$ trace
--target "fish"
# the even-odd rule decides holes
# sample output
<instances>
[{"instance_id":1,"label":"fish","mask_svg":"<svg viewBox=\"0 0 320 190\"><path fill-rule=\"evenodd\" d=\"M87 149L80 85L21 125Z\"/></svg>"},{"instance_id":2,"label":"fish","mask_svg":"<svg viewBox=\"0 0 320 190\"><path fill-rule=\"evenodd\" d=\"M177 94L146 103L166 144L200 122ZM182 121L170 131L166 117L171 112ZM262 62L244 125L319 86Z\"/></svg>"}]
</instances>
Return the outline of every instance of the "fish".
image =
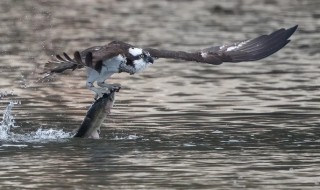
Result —
<instances>
[{"instance_id":1,"label":"fish","mask_svg":"<svg viewBox=\"0 0 320 190\"><path fill-rule=\"evenodd\" d=\"M95 101L90 107L87 112L85 117L77 131L75 135L74 134L74 138L86 138L99 139L100 137L99 132L100 134L100 128L106 117L111 114L111 110L114 104L115 98L115 93L114 91L107 94L105 94L100 98Z\"/></svg>"}]
</instances>

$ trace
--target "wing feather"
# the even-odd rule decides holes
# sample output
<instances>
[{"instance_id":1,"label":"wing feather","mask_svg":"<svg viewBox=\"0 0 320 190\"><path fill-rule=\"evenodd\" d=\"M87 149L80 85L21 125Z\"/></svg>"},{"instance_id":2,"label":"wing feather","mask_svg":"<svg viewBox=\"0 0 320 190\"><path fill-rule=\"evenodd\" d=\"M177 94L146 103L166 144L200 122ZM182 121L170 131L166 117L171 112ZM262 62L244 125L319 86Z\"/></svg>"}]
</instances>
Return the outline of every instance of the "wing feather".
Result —
<instances>
[{"instance_id":1,"label":"wing feather","mask_svg":"<svg viewBox=\"0 0 320 190\"><path fill-rule=\"evenodd\" d=\"M86 66L94 69L100 72L100 71L102 67L103 60L108 59L123 53L123 49L122 49L117 45L113 44L110 46L109 44L105 46L95 46L87 49L81 52L77 51L74 54L74 58L72 59L67 53L63 53L63 57L60 55L56 55L56 60L50 61L48 62L51 63L58 64L58 66L54 68L49 70L49 73L60 73L64 71L69 69L73 70L82 68Z\"/></svg>"},{"instance_id":2,"label":"wing feather","mask_svg":"<svg viewBox=\"0 0 320 190\"><path fill-rule=\"evenodd\" d=\"M92 68L93 66L93 62L92 64L93 57L92 52L88 52L85 58L85 62L88 67Z\"/></svg>"},{"instance_id":3,"label":"wing feather","mask_svg":"<svg viewBox=\"0 0 320 190\"><path fill-rule=\"evenodd\" d=\"M226 45L218 46L214 46L198 51L191 53L180 51L159 50L151 48L144 48L149 52L152 57L161 58L166 58L179 59L189 61L193 61L207 63L216 65L220 64L224 62L232 62L253 61L261 59L267 57L276 52L282 48L290 42L289 38L296 30L298 26L297 25L293 27L288 29L280 29L268 35L263 35L256 38Z\"/></svg>"},{"instance_id":4,"label":"wing feather","mask_svg":"<svg viewBox=\"0 0 320 190\"><path fill-rule=\"evenodd\" d=\"M79 51L76 51L74 54L74 59L76 63L80 64L85 65L82 60L81 55Z\"/></svg>"},{"instance_id":5,"label":"wing feather","mask_svg":"<svg viewBox=\"0 0 320 190\"><path fill-rule=\"evenodd\" d=\"M74 61L68 56L69 55L64 52L63 54L66 59L67 60L71 62Z\"/></svg>"}]
</instances>

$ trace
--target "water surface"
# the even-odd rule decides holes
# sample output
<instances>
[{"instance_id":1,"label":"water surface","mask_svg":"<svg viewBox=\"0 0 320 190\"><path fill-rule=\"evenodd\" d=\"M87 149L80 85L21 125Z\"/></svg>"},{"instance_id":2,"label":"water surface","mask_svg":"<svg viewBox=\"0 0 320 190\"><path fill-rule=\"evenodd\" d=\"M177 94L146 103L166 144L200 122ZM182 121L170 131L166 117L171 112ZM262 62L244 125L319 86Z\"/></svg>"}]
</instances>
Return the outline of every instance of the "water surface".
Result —
<instances>
[{"instance_id":1,"label":"water surface","mask_svg":"<svg viewBox=\"0 0 320 190\"><path fill-rule=\"evenodd\" d=\"M208 0L150 1L139 0L133 1L82 1L74 0L62 2L48 0L13 1L5 0L0 2L0 106L1 114L9 113L9 118L1 120L0 163L0 189L44 189L48 188L85 189L318 189L320 181L320 130L319 54L320 40L319 3L311 0L294 1L290 0L276 1L271 0L213 1ZM218 66L171 60L159 60L142 74L131 76L124 74L114 76L110 82L121 83L123 87L117 95L113 114L105 121L100 140L71 139L73 132L80 124L88 108L93 101L93 94L85 88L85 71L67 72L44 81L40 79L45 63L56 53L71 52L92 46L105 44L113 40L122 40L136 45L181 50L195 50L209 46L250 38L269 33L282 27L293 27L296 23L300 25L290 43L281 51L266 59L254 62L226 64Z\"/></svg>"}]
</instances>

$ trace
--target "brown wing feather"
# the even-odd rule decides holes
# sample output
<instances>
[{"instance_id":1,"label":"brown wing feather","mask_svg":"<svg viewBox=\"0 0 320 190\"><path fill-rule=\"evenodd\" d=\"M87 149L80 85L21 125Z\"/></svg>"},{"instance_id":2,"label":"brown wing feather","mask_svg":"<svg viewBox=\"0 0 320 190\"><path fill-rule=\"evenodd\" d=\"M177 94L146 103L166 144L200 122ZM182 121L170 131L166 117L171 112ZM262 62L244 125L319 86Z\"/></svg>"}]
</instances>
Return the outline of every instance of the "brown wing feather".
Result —
<instances>
[{"instance_id":1,"label":"brown wing feather","mask_svg":"<svg viewBox=\"0 0 320 190\"><path fill-rule=\"evenodd\" d=\"M152 57L157 58L166 58L179 59L189 61L202 62L206 61L201 56L201 53L199 52L192 53L181 51L162 50L158 49L150 48L144 48L144 50L148 51Z\"/></svg>"},{"instance_id":2,"label":"brown wing feather","mask_svg":"<svg viewBox=\"0 0 320 190\"><path fill-rule=\"evenodd\" d=\"M62 56L58 55L56 55L56 60L50 61L47 63L52 64L58 64L58 66L54 68L49 70L49 73L60 73L64 71L69 69L74 70L78 68L82 68L84 65L80 63L79 64L76 60L72 60L66 53L63 53L64 57L64 59Z\"/></svg>"},{"instance_id":3,"label":"brown wing feather","mask_svg":"<svg viewBox=\"0 0 320 190\"><path fill-rule=\"evenodd\" d=\"M85 66L92 68L100 72L100 71L102 67L103 60L109 59L116 56L120 54L124 54L124 49L130 45L123 42L115 41L105 46L95 46L87 49L81 52L76 51L74 54L74 58L72 59L68 54L64 53L63 54L64 57L60 56L61 55L56 55L56 60L51 61L48 63L52 63L59 64L58 66L54 68L49 70L50 73L60 73L66 70L71 69L73 70L82 68Z\"/></svg>"},{"instance_id":4,"label":"brown wing feather","mask_svg":"<svg viewBox=\"0 0 320 190\"><path fill-rule=\"evenodd\" d=\"M120 54L124 55L124 50L118 47L114 47L109 45L107 45L96 51L92 51L91 54L92 54L91 56L92 62L91 60L92 65L91 69L92 68L98 71L99 72L101 71L102 65L104 60L110 59L114 57L119 55Z\"/></svg>"},{"instance_id":5,"label":"brown wing feather","mask_svg":"<svg viewBox=\"0 0 320 190\"><path fill-rule=\"evenodd\" d=\"M149 52L152 57L163 58L168 58L179 59L189 61L193 61L207 63L216 65L225 62L230 62L253 61L258 60L266 57L276 52L282 48L288 43L290 42L289 38L296 30L298 26L293 27L288 29L281 29L274 32L268 35L263 35L259 37L253 39L227 45L210 47L196 52L190 53L182 51L159 50L151 48L145 48L145 50Z\"/></svg>"},{"instance_id":6,"label":"brown wing feather","mask_svg":"<svg viewBox=\"0 0 320 190\"><path fill-rule=\"evenodd\" d=\"M46 73L61 73L66 70L70 69L74 70L76 67L74 63L70 63L67 62L63 63L54 68L49 70L48 72L43 72ZM53 63L57 63L55 62L48 62L49 64Z\"/></svg>"},{"instance_id":7,"label":"brown wing feather","mask_svg":"<svg viewBox=\"0 0 320 190\"><path fill-rule=\"evenodd\" d=\"M85 63L83 63L80 52L78 51L77 50L74 54L74 59L76 63L80 64L85 65Z\"/></svg>"}]
</instances>

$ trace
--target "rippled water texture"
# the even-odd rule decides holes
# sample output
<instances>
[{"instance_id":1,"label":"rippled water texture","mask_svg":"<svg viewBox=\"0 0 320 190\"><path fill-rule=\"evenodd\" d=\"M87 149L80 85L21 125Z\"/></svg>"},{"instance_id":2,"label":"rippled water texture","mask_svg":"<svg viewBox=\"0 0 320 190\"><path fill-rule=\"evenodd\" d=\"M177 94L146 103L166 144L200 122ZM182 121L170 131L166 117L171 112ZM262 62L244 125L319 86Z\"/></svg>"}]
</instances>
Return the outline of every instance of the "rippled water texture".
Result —
<instances>
[{"instance_id":1,"label":"rippled water texture","mask_svg":"<svg viewBox=\"0 0 320 190\"><path fill-rule=\"evenodd\" d=\"M320 118L320 79L320 49L320 2L311 0L262 0L222 1L200 0L159 1L139 0L132 1L98 0L85 1L77 0L59 1L47 0L1 0L0 6L0 117L1 121L0 160L0 189L46 189L50 188L89 189L307 189L318 189L320 181ZM85 71L67 72L44 81L39 80L45 64L56 53L66 52L71 53L91 46L104 44L117 39L141 46L179 50L195 50L209 46L250 38L269 33L281 27L291 27L298 23L299 27L291 42L282 50L266 59L254 62L226 63L218 66L160 59L142 74L131 76L124 74L115 75L110 82L121 83L123 87L116 97L116 104L112 114L104 123L100 140L71 139L73 132L80 124L88 108L93 101L93 94L85 88ZM10 117L1 117L8 112Z\"/></svg>"}]
</instances>

